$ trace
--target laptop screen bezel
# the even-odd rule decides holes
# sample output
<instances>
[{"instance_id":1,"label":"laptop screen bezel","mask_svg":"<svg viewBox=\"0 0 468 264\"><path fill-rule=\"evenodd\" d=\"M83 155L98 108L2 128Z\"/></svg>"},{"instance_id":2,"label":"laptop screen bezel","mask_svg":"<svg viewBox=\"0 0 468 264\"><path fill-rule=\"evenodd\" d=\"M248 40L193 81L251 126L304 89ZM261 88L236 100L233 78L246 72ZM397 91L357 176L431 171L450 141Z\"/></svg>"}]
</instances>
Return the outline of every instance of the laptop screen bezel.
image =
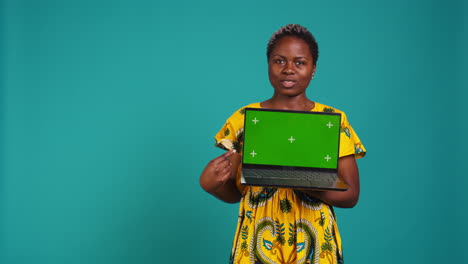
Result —
<instances>
[{"instance_id":1,"label":"laptop screen bezel","mask_svg":"<svg viewBox=\"0 0 468 264\"><path fill-rule=\"evenodd\" d=\"M244 129L243 133L244 133L242 140L243 141L245 140L246 132L245 127L247 115L247 111L256 111L277 112L296 113L311 114L328 115L332 115L339 116L339 122L341 127L341 120L342 116L341 113L331 112L308 111L290 110L277 109L259 108L246 107L244 110ZM331 169L316 167L289 166L265 164L258 164L244 163L245 152L244 143L242 141L242 166L262 166L273 167L284 168L288 167L291 169L311 169L323 171L331 171L338 172L338 166L340 142L341 138L340 134L342 129L340 128L338 132L338 144L336 165L336 169Z\"/></svg>"}]
</instances>

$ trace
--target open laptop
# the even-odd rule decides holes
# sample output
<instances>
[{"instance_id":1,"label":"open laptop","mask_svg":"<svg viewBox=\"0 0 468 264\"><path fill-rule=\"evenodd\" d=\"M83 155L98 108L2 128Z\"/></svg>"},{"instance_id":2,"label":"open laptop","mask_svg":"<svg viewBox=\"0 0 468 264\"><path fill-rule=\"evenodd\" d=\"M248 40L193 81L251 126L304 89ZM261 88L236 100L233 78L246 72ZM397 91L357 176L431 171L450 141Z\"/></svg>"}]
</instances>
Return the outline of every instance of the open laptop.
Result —
<instances>
[{"instance_id":1,"label":"open laptop","mask_svg":"<svg viewBox=\"0 0 468 264\"><path fill-rule=\"evenodd\" d=\"M339 140L340 134L341 114L324 112L275 110L258 108L245 108L244 139L242 161L242 172L241 183L246 185L283 187L292 188L306 188L322 190L339 190L343 191L347 189L345 182L338 176Z\"/></svg>"}]
</instances>

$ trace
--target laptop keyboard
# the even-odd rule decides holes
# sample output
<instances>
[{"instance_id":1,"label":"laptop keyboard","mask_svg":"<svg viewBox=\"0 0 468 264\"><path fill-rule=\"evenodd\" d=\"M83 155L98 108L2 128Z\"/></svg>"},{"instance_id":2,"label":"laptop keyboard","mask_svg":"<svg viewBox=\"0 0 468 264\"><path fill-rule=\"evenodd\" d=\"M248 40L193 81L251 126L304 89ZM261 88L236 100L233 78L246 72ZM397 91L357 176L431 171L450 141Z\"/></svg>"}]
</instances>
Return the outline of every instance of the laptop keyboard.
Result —
<instances>
[{"instance_id":1,"label":"laptop keyboard","mask_svg":"<svg viewBox=\"0 0 468 264\"><path fill-rule=\"evenodd\" d=\"M268 169L243 169L243 173L245 178L252 184L269 185L276 185L280 186L282 185L291 186L308 187L312 186L323 187L334 187L338 179L336 173L330 172L295 171L282 170Z\"/></svg>"}]
</instances>

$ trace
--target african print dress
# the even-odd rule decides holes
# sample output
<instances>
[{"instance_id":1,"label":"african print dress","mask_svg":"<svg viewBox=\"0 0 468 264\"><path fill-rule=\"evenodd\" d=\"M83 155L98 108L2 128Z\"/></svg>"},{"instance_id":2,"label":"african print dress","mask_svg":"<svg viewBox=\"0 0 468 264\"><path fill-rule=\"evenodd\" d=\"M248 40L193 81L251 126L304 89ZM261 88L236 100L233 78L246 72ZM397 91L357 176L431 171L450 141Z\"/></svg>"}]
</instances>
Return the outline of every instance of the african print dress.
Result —
<instances>
[{"instance_id":1,"label":"african print dress","mask_svg":"<svg viewBox=\"0 0 468 264\"><path fill-rule=\"evenodd\" d=\"M242 194L240 203L238 223L230 259L230 263L334 263L343 263L341 241L332 207L297 190L284 188L241 186L238 172L237 186ZM356 159L364 156L366 152L364 147L348 122L345 113L336 109L315 102L313 111L342 113L339 157L355 154ZM227 149L236 149L238 153L241 153L243 138L244 116L244 107L232 115L215 137L217 146ZM260 103L255 103L245 107L261 108Z\"/></svg>"}]
</instances>

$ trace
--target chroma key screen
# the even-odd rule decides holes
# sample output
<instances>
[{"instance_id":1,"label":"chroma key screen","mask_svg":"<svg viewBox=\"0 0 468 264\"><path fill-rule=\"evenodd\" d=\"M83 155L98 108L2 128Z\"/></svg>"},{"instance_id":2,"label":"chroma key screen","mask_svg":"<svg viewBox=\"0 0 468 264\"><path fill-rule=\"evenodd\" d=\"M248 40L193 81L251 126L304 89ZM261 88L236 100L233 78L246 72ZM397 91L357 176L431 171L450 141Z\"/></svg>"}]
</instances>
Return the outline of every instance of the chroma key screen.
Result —
<instances>
[{"instance_id":1,"label":"chroma key screen","mask_svg":"<svg viewBox=\"0 0 468 264\"><path fill-rule=\"evenodd\" d=\"M306 167L336 169L338 164L339 142L341 114L335 113L307 112L247 108L245 112L243 157L243 163L250 164Z\"/></svg>"}]
</instances>

